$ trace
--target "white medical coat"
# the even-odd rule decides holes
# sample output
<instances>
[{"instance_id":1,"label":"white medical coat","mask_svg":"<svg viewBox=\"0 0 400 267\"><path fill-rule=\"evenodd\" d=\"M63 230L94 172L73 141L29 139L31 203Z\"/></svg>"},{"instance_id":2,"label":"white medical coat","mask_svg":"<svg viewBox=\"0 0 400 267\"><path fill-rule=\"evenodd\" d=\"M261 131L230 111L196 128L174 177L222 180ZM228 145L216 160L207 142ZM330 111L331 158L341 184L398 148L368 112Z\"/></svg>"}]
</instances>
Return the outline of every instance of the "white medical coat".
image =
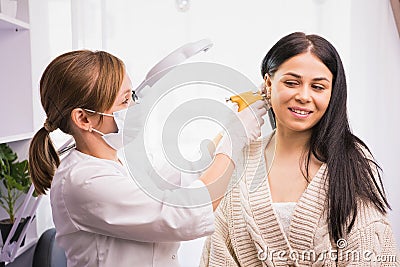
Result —
<instances>
[{"instance_id":1,"label":"white medical coat","mask_svg":"<svg viewBox=\"0 0 400 267\"><path fill-rule=\"evenodd\" d=\"M62 161L54 176L50 193L53 218L57 232L56 241L66 252L68 260L68 267L89 267L96 266L117 267L138 266L142 267L151 266L178 266L177 251L179 247L179 241L189 240L209 235L214 231L214 217L211 202L206 206L195 208L177 208L165 204L169 199L177 196L189 199L193 197L184 190L164 190L163 195L164 202L158 201L149 196L139 188L124 166L114 161L96 158L73 149ZM203 183L198 180L191 185L199 187L205 187Z\"/></svg>"}]
</instances>

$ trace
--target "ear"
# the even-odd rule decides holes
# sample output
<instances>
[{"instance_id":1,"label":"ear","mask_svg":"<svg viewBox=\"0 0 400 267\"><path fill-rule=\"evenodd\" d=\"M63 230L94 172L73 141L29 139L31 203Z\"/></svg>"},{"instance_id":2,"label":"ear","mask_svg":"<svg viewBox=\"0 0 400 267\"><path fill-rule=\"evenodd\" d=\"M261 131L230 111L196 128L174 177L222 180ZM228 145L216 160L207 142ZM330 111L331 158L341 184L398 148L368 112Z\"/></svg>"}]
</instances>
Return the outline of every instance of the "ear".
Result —
<instances>
[{"instance_id":1,"label":"ear","mask_svg":"<svg viewBox=\"0 0 400 267\"><path fill-rule=\"evenodd\" d=\"M273 85L272 84L271 77L266 73L264 77L265 86L269 88Z\"/></svg>"},{"instance_id":2,"label":"ear","mask_svg":"<svg viewBox=\"0 0 400 267\"><path fill-rule=\"evenodd\" d=\"M269 76L267 72L264 77L264 85L266 97L266 101L268 106L268 109L272 108L271 97L272 85L272 81L270 76Z\"/></svg>"},{"instance_id":3,"label":"ear","mask_svg":"<svg viewBox=\"0 0 400 267\"><path fill-rule=\"evenodd\" d=\"M76 108L72 110L71 115L71 119L72 121L75 125L77 127L80 129L87 131L91 131L92 127L92 123L91 120L92 120L84 110L80 108Z\"/></svg>"}]
</instances>

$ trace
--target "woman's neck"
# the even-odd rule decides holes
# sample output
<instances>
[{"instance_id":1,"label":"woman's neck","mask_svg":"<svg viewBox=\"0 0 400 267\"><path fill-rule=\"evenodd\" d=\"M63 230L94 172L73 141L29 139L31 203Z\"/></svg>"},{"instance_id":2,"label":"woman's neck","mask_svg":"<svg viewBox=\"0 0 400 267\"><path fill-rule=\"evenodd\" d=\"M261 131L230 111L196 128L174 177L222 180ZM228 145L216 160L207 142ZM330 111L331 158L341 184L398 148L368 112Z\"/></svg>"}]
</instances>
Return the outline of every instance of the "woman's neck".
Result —
<instances>
[{"instance_id":1,"label":"woman's neck","mask_svg":"<svg viewBox=\"0 0 400 267\"><path fill-rule=\"evenodd\" d=\"M108 146L101 138L97 138L94 136L90 136L88 135L84 137L82 136L76 136L74 137L76 142L76 149L81 152L92 156L98 158L116 161L117 162L119 162L117 154L117 151Z\"/></svg>"},{"instance_id":2,"label":"woman's neck","mask_svg":"<svg viewBox=\"0 0 400 267\"><path fill-rule=\"evenodd\" d=\"M311 135L311 130L307 131L298 132L285 129L284 130L277 128L275 136L276 148L277 152L282 155L283 154L295 154L302 153L308 148Z\"/></svg>"}]
</instances>

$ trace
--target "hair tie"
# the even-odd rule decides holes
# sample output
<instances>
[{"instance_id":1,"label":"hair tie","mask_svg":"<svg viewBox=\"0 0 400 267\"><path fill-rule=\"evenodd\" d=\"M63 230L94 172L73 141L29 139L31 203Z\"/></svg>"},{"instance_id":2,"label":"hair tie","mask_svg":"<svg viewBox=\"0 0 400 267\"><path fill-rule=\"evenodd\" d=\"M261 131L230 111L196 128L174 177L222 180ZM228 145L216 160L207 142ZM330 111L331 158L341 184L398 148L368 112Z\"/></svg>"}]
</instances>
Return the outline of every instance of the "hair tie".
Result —
<instances>
[{"instance_id":1,"label":"hair tie","mask_svg":"<svg viewBox=\"0 0 400 267\"><path fill-rule=\"evenodd\" d=\"M59 127L57 127L48 120L48 118L47 118L44 124L44 127L46 131L50 133L51 132L57 129Z\"/></svg>"}]
</instances>

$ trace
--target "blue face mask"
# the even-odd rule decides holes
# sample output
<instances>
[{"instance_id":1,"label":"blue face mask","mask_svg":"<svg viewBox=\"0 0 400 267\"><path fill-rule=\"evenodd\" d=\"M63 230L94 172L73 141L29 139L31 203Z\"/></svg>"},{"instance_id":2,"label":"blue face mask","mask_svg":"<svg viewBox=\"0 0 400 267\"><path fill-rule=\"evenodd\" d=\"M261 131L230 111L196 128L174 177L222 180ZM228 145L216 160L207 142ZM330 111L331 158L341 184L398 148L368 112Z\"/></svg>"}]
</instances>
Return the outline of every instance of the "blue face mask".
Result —
<instances>
[{"instance_id":1,"label":"blue face mask","mask_svg":"<svg viewBox=\"0 0 400 267\"><path fill-rule=\"evenodd\" d=\"M123 130L125 118L126 117L127 109L123 109L119 111L113 112L113 114L109 114L98 112L91 110L87 109L83 109L91 113L94 113L106 116L113 117L117 127L117 132L115 133L107 133L105 134L100 131L93 128L91 129L95 132L101 135L103 139L109 146L115 150L119 150L119 149L123 148L124 144L123 143Z\"/></svg>"}]
</instances>

